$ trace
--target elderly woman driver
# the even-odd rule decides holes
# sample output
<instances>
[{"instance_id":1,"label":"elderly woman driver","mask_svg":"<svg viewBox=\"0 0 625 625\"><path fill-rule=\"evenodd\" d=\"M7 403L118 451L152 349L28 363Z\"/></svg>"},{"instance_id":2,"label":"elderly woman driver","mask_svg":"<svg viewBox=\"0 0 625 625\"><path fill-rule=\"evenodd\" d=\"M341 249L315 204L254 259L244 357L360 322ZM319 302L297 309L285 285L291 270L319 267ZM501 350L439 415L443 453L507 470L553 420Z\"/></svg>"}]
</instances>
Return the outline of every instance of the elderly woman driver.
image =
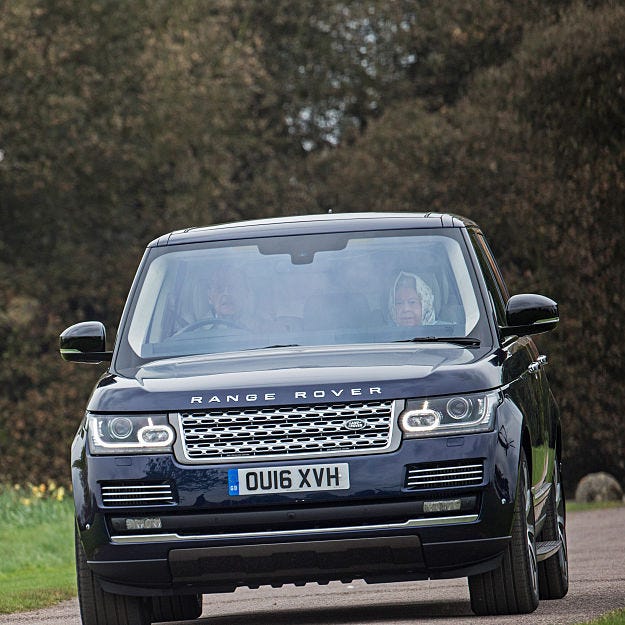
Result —
<instances>
[{"instance_id":1,"label":"elderly woman driver","mask_svg":"<svg viewBox=\"0 0 625 625\"><path fill-rule=\"evenodd\" d=\"M431 325L435 323L435 317L432 290L424 281L415 274L404 272L400 272L395 280L389 296L389 314L394 323L398 326L406 327L424 325Z\"/></svg>"}]
</instances>

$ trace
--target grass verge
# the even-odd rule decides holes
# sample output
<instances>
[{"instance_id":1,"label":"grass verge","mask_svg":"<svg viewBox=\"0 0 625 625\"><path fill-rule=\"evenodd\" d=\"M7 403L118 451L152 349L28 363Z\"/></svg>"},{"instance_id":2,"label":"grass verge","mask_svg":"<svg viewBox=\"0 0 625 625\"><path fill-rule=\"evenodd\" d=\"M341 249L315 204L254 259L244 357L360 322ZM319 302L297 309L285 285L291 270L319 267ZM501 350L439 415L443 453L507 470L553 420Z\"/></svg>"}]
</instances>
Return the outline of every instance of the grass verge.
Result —
<instances>
[{"instance_id":1,"label":"grass verge","mask_svg":"<svg viewBox=\"0 0 625 625\"><path fill-rule=\"evenodd\" d=\"M566 507L567 512L576 512L612 508L616 508L623 507L625 504L621 501L600 502L578 503L573 501L569 503L567 500Z\"/></svg>"},{"instance_id":2,"label":"grass verge","mask_svg":"<svg viewBox=\"0 0 625 625\"><path fill-rule=\"evenodd\" d=\"M0 587L0 614L30 610L55 604L62 600L75 596L76 592L73 552L73 505L63 489L52 484L38 486L18 487L0 487Z\"/></svg>"},{"instance_id":3,"label":"grass verge","mask_svg":"<svg viewBox=\"0 0 625 625\"><path fill-rule=\"evenodd\" d=\"M579 625L625 625L625 609L621 609L606 614L595 620L585 622Z\"/></svg>"}]
</instances>

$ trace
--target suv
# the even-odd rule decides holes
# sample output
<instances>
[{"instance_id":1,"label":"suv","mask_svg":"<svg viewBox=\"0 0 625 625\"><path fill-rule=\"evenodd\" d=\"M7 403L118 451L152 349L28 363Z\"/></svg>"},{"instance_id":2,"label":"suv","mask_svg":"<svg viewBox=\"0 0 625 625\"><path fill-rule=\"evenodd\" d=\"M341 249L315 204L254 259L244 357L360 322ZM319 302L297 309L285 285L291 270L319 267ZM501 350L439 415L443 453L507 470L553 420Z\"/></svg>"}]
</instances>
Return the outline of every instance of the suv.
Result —
<instances>
[{"instance_id":1,"label":"suv","mask_svg":"<svg viewBox=\"0 0 625 625\"><path fill-rule=\"evenodd\" d=\"M73 325L60 335L60 352L65 361L111 363L94 389L72 447L72 476L76 513L76 561L81 614L84 625L161 622L199 617L203 594L271 584L364 580L370 583L468 576L472 610L479 615L532 612L541 599L563 598L568 589L565 507L561 477L562 440L559 414L545 372L546 360L529 336L554 329L559 319L556 302L537 294L510 296L481 230L469 220L449 214L365 213L282 218L189 229L164 235L148 245L129 294L113 352L105 351L105 327L94 320Z\"/></svg>"}]
</instances>

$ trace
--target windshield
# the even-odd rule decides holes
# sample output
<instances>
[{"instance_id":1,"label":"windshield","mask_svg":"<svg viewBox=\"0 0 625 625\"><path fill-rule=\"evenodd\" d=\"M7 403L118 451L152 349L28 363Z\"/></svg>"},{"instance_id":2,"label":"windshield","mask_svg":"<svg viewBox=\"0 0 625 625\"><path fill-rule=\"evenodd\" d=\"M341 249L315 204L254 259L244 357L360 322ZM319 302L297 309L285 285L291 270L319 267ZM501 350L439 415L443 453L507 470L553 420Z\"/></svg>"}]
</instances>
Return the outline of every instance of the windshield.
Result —
<instances>
[{"instance_id":1,"label":"windshield","mask_svg":"<svg viewBox=\"0 0 625 625\"><path fill-rule=\"evenodd\" d=\"M481 337L484 331L482 307L464 242L458 229L432 229L428 230L301 235L151 248L131 301L117 356L118 368L136 367L155 359L286 346L331 345L404 341L419 337Z\"/></svg>"}]
</instances>

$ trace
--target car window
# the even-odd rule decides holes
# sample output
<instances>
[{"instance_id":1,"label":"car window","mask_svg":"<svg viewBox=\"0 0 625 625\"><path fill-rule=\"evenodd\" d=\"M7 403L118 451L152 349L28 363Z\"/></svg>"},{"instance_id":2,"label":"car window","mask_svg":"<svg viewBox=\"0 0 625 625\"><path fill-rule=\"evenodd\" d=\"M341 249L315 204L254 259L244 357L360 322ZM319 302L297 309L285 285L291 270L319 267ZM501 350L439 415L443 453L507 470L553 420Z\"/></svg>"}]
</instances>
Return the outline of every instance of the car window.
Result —
<instances>
[{"instance_id":1,"label":"car window","mask_svg":"<svg viewBox=\"0 0 625 625\"><path fill-rule=\"evenodd\" d=\"M331 345L399 341L421 336L464 337L474 333L483 317L471 264L467 260L465 244L457 229L434 229L407 233L381 232L334 235L315 235L174 246L154 249L141 278L137 294L131 305L130 322L121 348L131 350L133 358L144 359L261 348L276 345Z\"/></svg>"},{"instance_id":2,"label":"car window","mask_svg":"<svg viewBox=\"0 0 625 625\"><path fill-rule=\"evenodd\" d=\"M506 317L505 308L508 297L507 287L506 286L494 257L486 240L481 232L472 230L470 234L486 284L494 306L498 324L502 326L506 324Z\"/></svg>"}]
</instances>

